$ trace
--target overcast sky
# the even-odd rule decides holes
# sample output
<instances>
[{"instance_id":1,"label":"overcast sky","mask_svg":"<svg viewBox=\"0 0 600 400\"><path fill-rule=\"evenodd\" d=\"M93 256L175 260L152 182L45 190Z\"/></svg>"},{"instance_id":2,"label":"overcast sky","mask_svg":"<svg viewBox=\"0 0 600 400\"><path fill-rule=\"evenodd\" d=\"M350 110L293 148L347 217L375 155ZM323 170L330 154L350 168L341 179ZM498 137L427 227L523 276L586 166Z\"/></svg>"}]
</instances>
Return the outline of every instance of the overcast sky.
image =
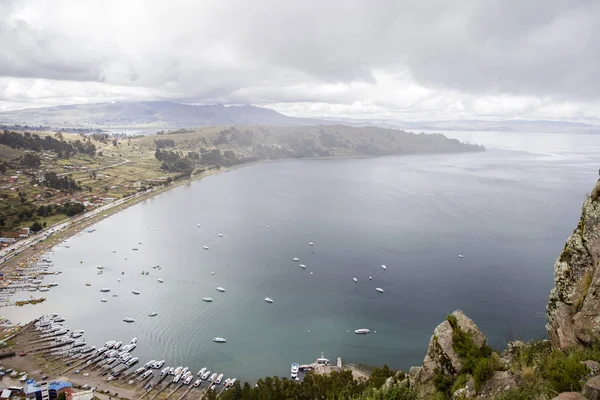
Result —
<instances>
[{"instance_id":1,"label":"overcast sky","mask_svg":"<svg viewBox=\"0 0 600 400\"><path fill-rule=\"evenodd\" d=\"M120 100L171 100L195 103L249 104L271 107L289 115L411 119L524 118L588 120L600 116L600 0L200 0L0 0L0 111L52 105Z\"/></svg>"}]
</instances>

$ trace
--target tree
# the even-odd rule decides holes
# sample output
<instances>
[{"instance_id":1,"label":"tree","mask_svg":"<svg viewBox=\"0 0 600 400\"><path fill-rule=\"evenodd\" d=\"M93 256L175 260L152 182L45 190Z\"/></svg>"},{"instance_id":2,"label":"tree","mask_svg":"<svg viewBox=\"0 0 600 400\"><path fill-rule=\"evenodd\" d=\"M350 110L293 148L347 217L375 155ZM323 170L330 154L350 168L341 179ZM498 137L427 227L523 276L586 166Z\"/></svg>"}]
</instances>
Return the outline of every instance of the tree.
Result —
<instances>
[{"instance_id":1,"label":"tree","mask_svg":"<svg viewBox=\"0 0 600 400\"><path fill-rule=\"evenodd\" d=\"M7 167L6 162L2 162L1 164L0 162L0 173L5 174L7 170Z\"/></svg>"},{"instance_id":2,"label":"tree","mask_svg":"<svg viewBox=\"0 0 600 400\"><path fill-rule=\"evenodd\" d=\"M29 152L24 155L22 159L22 163L26 166L37 168L41 165L41 161L40 157L35 154Z\"/></svg>"},{"instance_id":3,"label":"tree","mask_svg":"<svg viewBox=\"0 0 600 400\"><path fill-rule=\"evenodd\" d=\"M118 141L117 139L113 139L112 144L114 145L112 146L116 146L118 145Z\"/></svg>"},{"instance_id":4,"label":"tree","mask_svg":"<svg viewBox=\"0 0 600 400\"><path fill-rule=\"evenodd\" d=\"M43 228L41 224L37 220L30 226L30 230L35 233L41 231Z\"/></svg>"},{"instance_id":5,"label":"tree","mask_svg":"<svg viewBox=\"0 0 600 400\"><path fill-rule=\"evenodd\" d=\"M54 136L55 136L55 138L62 141L64 139L63 136L62 132L56 132Z\"/></svg>"}]
</instances>

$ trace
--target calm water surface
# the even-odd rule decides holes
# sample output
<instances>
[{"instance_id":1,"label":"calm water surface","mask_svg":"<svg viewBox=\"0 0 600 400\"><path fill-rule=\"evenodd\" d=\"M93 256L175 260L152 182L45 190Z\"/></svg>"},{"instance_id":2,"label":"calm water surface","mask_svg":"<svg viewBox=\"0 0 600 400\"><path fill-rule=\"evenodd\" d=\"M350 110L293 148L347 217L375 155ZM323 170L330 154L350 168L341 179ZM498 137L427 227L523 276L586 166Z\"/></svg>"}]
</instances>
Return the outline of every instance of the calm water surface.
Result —
<instances>
[{"instance_id":1,"label":"calm water surface","mask_svg":"<svg viewBox=\"0 0 600 400\"><path fill-rule=\"evenodd\" d=\"M81 233L56 250L52 260L64 274L50 278L60 285L47 293L48 301L38 306L3 310L5 316L24 321L49 311L60 312L72 329L84 329L89 343L99 345L110 339L140 339L136 353L142 360L166 358L168 365L185 365L196 371L203 366L248 381L267 375L288 375L290 362L309 363L322 353L334 360L338 355L351 362L406 368L421 363L434 327L450 312L460 307L482 328L492 346L499 346L510 336L528 338L544 336L544 310L552 280L554 261L578 219L581 203L595 181L600 163L600 137L579 135L448 132L449 136L484 144L490 150L486 153L342 160L289 161L258 165L212 176L149 199L95 225L95 233ZM361 327L378 333L359 337L351 332ZM227 338L226 345L211 342L214 335ZM215 298L213 304L200 301L203 295ZM97 275L96 264L105 266L103 275ZM123 317L134 317L133 325L122 322ZM111 287L109 295L98 292L101 287ZM226 288L225 294L215 291L217 285ZM299 268L294 256L308 268ZM268 295L275 304L263 302ZM380 285L386 293L374 291ZM147 317L152 310L159 316Z\"/></svg>"}]
</instances>

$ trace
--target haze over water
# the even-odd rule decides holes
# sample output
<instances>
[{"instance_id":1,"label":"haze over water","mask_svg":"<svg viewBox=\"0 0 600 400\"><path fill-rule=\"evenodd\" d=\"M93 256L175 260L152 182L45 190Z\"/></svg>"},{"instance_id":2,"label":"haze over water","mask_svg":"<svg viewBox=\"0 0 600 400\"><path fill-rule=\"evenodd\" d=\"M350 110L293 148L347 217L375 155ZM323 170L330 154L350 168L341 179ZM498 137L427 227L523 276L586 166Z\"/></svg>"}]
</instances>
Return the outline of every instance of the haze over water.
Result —
<instances>
[{"instance_id":1,"label":"haze over water","mask_svg":"<svg viewBox=\"0 0 600 400\"><path fill-rule=\"evenodd\" d=\"M406 369L422 362L433 329L451 312L459 307L479 325L493 347L503 344L509 336L528 339L545 335L545 306L552 283L553 263L579 219L580 205L596 180L600 163L600 137L588 135L446 132L448 136L483 144L490 150L482 153L264 163L212 176L149 199L95 225L96 233L83 233L67 241L71 248L59 247L52 258L63 274L45 278L60 284L45 295L49 301L36 306L3 309L4 316L25 321L48 312L60 312L72 329L85 329L88 343L98 346L111 339L127 341L136 335L139 341L135 352L142 362L164 358L170 366L184 365L197 372L202 366L242 380L254 380L265 375L288 375L290 362L308 363L323 353L334 361L338 355L346 361ZM378 332L359 336L352 331L364 327ZM213 336L226 337L227 344L212 343ZM105 266L103 275L97 275L96 264ZM134 317L133 325L122 322L123 317ZM211 296L215 302L203 303L202 296ZM111 287L111 293L99 293L101 287ZM225 293L216 292L217 285L226 288ZM386 290L382 295L374 290L378 286ZM275 301L271 305L263 301L267 296ZM146 315L153 310L159 314L153 318Z\"/></svg>"}]
</instances>

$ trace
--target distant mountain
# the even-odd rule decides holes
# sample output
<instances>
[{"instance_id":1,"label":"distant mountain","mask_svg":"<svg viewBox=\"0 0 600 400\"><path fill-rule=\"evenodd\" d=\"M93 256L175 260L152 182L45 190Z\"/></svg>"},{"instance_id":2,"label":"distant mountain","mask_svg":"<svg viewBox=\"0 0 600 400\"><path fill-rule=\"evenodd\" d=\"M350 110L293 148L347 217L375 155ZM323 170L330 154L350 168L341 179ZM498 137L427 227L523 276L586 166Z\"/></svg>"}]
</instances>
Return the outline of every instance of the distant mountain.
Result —
<instances>
[{"instance_id":1,"label":"distant mountain","mask_svg":"<svg viewBox=\"0 0 600 400\"><path fill-rule=\"evenodd\" d=\"M151 129L172 129L216 125L260 125L283 126L300 126L324 124L332 123L320 120L289 117L270 109L252 106L194 105L163 101L149 101L147 102L118 102L61 106L10 111L0 113L0 124L9 125L39 125L60 128L93 128L116 129L120 128Z\"/></svg>"}]
</instances>

